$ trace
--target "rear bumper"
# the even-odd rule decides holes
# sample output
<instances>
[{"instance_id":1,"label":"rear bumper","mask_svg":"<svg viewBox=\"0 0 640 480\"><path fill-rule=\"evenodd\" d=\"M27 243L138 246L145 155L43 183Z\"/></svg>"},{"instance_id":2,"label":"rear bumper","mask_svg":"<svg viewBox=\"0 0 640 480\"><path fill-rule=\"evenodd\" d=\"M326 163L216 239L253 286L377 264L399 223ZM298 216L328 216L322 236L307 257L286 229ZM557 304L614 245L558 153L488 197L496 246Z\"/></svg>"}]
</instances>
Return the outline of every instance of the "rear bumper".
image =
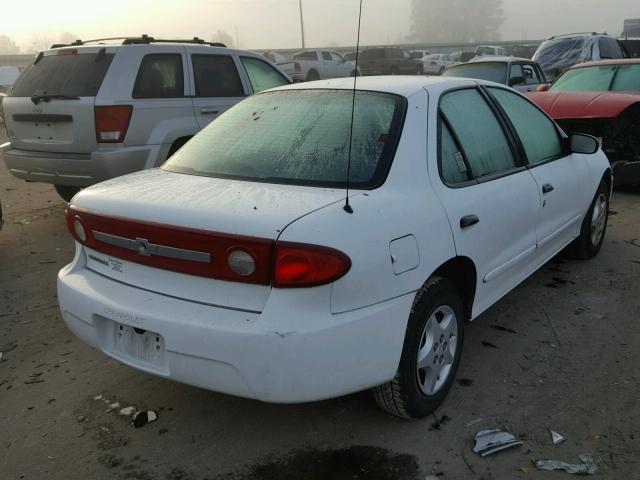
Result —
<instances>
[{"instance_id":1,"label":"rear bumper","mask_svg":"<svg viewBox=\"0 0 640 480\"><path fill-rule=\"evenodd\" d=\"M84 187L119 176L156 166L163 145L158 145L135 147L128 147L110 150L96 151L89 154L69 154L12 149L10 143L0 146L3 159L11 174L20 179L33 182L41 182L62 185Z\"/></svg>"},{"instance_id":2,"label":"rear bumper","mask_svg":"<svg viewBox=\"0 0 640 480\"><path fill-rule=\"evenodd\" d=\"M291 292L282 293L280 301L270 298L262 313L252 313L199 304L169 297L122 284L86 269L69 265L61 271L58 278L58 295L63 318L67 326L81 339L103 353L125 364L158 376L214 391L275 403L297 403L327 399L363 390L384 383L394 377L400 358L406 325L414 295L408 295L360 310L339 315L323 314L313 307L305 311L287 306L286 298ZM162 361L151 364L123 355L114 349L116 330L120 324L138 328L161 335L165 345Z\"/></svg>"}]
</instances>

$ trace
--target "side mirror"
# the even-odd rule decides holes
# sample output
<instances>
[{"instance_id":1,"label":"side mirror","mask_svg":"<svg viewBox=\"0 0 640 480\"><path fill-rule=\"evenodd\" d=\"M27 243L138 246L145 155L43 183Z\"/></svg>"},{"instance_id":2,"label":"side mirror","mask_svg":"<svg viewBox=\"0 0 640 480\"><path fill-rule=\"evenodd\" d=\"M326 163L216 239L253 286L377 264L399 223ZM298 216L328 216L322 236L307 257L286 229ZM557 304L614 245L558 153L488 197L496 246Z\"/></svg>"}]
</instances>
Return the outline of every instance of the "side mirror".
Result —
<instances>
[{"instance_id":1,"label":"side mirror","mask_svg":"<svg viewBox=\"0 0 640 480\"><path fill-rule=\"evenodd\" d=\"M571 134L569 137L570 149L572 153L583 154L589 155L594 154L599 150L600 144L598 140L594 137L590 135L582 134Z\"/></svg>"},{"instance_id":2,"label":"side mirror","mask_svg":"<svg viewBox=\"0 0 640 480\"><path fill-rule=\"evenodd\" d=\"M547 92L549 89L550 85L548 84L545 84L538 86L536 90L538 92Z\"/></svg>"},{"instance_id":3,"label":"side mirror","mask_svg":"<svg viewBox=\"0 0 640 480\"><path fill-rule=\"evenodd\" d=\"M524 77L520 76L516 77L511 78L510 83L509 81L510 86L514 86L526 84L526 80Z\"/></svg>"}]
</instances>

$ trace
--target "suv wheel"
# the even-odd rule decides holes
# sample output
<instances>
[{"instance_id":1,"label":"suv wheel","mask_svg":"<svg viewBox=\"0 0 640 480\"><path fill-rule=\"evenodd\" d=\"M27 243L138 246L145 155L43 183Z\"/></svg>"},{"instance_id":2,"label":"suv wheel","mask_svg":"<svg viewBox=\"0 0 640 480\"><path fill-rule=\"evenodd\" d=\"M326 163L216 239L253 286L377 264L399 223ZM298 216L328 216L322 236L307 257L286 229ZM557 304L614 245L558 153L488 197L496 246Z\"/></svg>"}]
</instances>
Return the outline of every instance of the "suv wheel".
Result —
<instances>
[{"instance_id":1,"label":"suv wheel","mask_svg":"<svg viewBox=\"0 0 640 480\"><path fill-rule=\"evenodd\" d=\"M409 319L401 359L396 375L392 381L374 389L374 396L379 406L392 415L408 419L421 419L432 413L444 400L453 383L462 352L464 325L464 314L463 303L457 290L449 280L439 277L432 277L417 294Z\"/></svg>"},{"instance_id":2,"label":"suv wheel","mask_svg":"<svg viewBox=\"0 0 640 480\"><path fill-rule=\"evenodd\" d=\"M68 186L58 185L54 185L54 187L59 196L68 203L72 200L71 199L82 189L80 187Z\"/></svg>"},{"instance_id":3,"label":"suv wheel","mask_svg":"<svg viewBox=\"0 0 640 480\"><path fill-rule=\"evenodd\" d=\"M315 70L311 70L310 72L309 70L306 80L309 81L315 81L320 79L319 73Z\"/></svg>"}]
</instances>

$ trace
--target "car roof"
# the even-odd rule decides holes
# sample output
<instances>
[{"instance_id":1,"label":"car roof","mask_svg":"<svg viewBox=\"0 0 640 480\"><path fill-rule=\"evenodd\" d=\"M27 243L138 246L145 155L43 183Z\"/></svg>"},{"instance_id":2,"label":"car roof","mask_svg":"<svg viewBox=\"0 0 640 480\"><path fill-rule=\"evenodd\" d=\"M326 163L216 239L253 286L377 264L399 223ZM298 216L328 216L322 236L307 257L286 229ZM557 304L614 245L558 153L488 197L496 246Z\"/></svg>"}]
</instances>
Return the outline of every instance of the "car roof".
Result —
<instances>
[{"instance_id":1,"label":"car roof","mask_svg":"<svg viewBox=\"0 0 640 480\"><path fill-rule=\"evenodd\" d=\"M470 86L481 84L494 84L490 82L486 82L479 80L448 77L432 77L412 75L408 76L379 76L357 77L356 87L357 91L371 91L394 94L402 96L409 97L423 90L442 89L444 84L451 87ZM270 91L289 90L327 89L346 90L354 90L354 77L346 78L335 79L293 84L276 88Z\"/></svg>"},{"instance_id":2,"label":"car roof","mask_svg":"<svg viewBox=\"0 0 640 480\"><path fill-rule=\"evenodd\" d=\"M469 63L494 62L503 62L507 63L514 62L520 62L535 63L533 60L524 58L517 57L503 56L484 56L480 57L473 58Z\"/></svg>"},{"instance_id":3,"label":"car roof","mask_svg":"<svg viewBox=\"0 0 640 480\"><path fill-rule=\"evenodd\" d=\"M571 69L594 66L620 65L627 64L640 64L640 58L628 58L626 59L614 59L595 61L591 62L587 62L575 65Z\"/></svg>"}]
</instances>

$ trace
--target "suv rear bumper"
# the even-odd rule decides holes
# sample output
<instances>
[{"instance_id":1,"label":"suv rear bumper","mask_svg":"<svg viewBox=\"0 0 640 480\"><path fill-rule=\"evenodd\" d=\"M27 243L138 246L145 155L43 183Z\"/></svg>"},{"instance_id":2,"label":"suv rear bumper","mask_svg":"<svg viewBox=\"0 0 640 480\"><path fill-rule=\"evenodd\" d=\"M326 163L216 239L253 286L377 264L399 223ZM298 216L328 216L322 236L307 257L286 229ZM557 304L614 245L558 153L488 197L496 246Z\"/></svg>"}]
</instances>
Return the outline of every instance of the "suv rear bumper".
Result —
<instances>
[{"instance_id":1,"label":"suv rear bumper","mask_svg":"<svg viewBox=\"0 0 640 480\"><path fill-rule=\"evenodd\" d=\"M356 311L333 315L329 312L296 311L283 299L276 300L261 313L244 312L195 303L136 288L107 278L81 266L82 262L77 261L61 270L58 277L58 296L64 322L75 335L99 351L131 367L165 378L214 391L275 403L298 403L333 398L379 385L393 378L399 363L407 320L415 295L411 294ZM161 336L163 348L158 348L159 357L150 364L143 353L135 359L117 348L120 325L140 329ZM299 324L299 330L289 331L284 322Z\"/></svg>"},{"instance_id":2,"label":"suv rear bumper","mask_svg":"<svg viewBox=\"0 0 640 480\"><path fill-rule=\"evenodd\" d=\"M158 145L135 147L128 147L110 150L98 151L86 154L44 152L14 149L8 143L0 146L0 151L5 163L11 174L20 179L33 182L41 182L69 186L86 187L116 177L155 166L163 145Z\"/></svg>"}]
</instances>

